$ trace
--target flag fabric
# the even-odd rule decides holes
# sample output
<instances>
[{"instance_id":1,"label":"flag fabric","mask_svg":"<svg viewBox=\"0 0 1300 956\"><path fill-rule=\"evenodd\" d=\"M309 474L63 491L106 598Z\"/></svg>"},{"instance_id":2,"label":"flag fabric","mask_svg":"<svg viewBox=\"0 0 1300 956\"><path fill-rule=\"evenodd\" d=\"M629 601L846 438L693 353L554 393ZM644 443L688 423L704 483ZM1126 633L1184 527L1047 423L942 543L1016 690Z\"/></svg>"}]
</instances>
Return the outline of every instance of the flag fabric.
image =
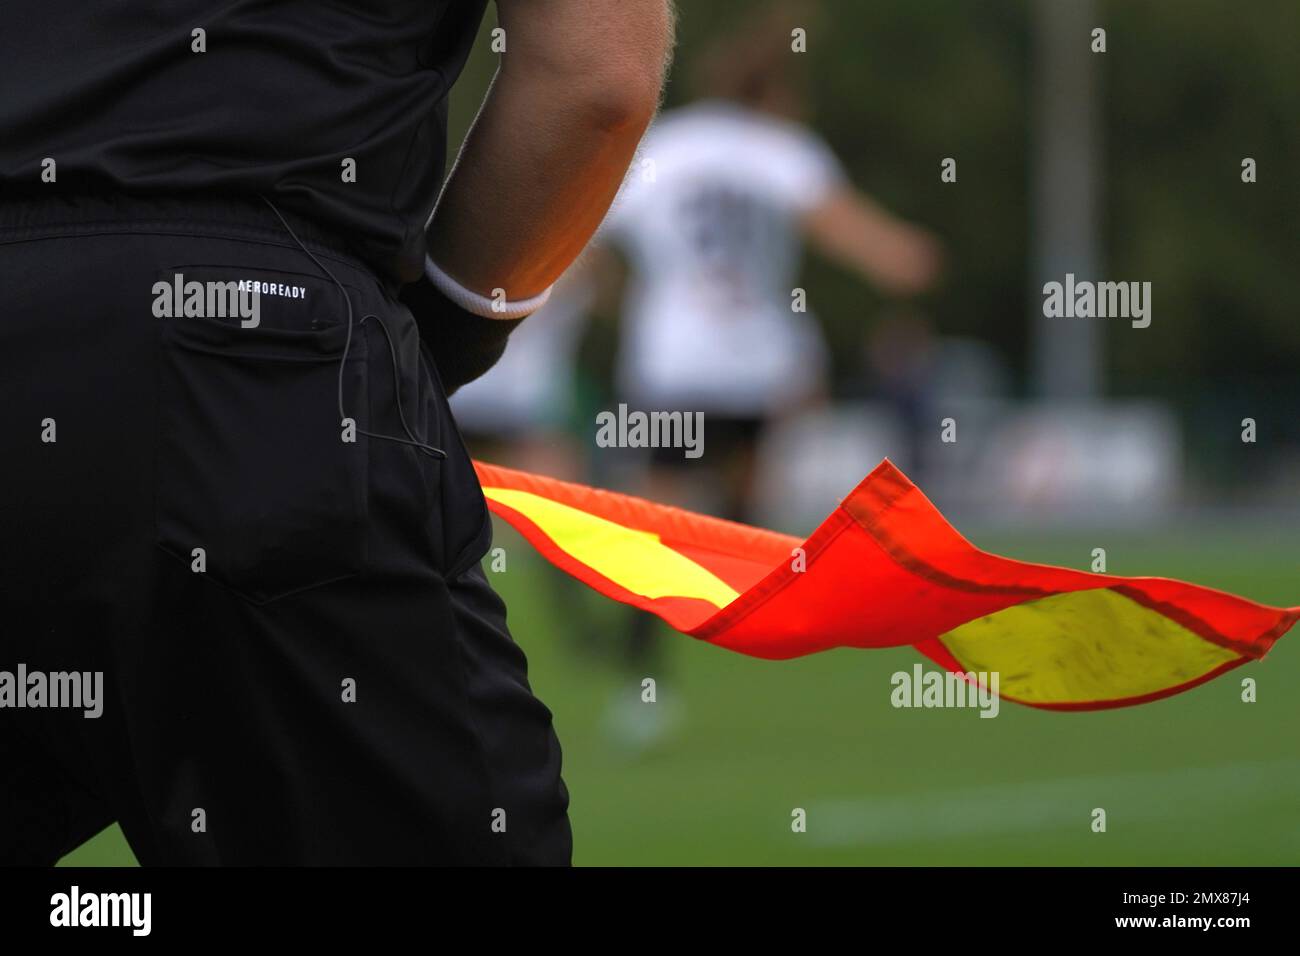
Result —
<instances>
[{"instance_id":1,"label":"flag fabric","mask_svg":"<svg viewBox=\"0 0 1300 956\"><path fill-rule=\"evenodd\" d=\"M804 540L619 494L479 462L475 463L490 509L522 533L552 563L606 596L654 613L674 628L702 641L759 658L787 659L839 647L874 648L910 645L941 666L974 681L980 673L998 672L1001 698L1045 709L1089 710L1137 704L1181 692L1263 655L1300 617L1300 608L1272 608L1231 594L1167 578L1114 576L1013 560L979 550L959 534L915 485L886 459Z\"/></svg>"}]
</instances>

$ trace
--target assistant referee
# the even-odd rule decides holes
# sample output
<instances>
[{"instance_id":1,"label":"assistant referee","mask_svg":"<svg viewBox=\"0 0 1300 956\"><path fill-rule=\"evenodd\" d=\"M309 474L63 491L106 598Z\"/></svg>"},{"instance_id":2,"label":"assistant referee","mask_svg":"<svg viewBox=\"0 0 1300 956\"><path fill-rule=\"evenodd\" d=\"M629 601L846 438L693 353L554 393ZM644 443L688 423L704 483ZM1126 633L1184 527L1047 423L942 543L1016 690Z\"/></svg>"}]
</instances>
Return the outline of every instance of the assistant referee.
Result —
<instances>
[{"instance_id":1,"label":"assistant referee","mask_svg":"<svg viewBox=\"0 0 1300 956\"><path fill-rule=\"evenodd\" d=\"M7 10L0 46L0 671L30 675L0 696L0 864L49 865L116 820L142 865L351 864L567 864L572 853L566 794L550 712L530 692L524 658L480 566L492 530L481 492L447 405L447 395L496 361L512 328L540 303L601 222L657 105L673 29L670 0L498 0L500 71L444 187L447 99L477 36L487 0L175 0L169 3L45 0ZM71 674L102 678L102 713L57 706L40 688Z\"/></svg>"}]
</instances>

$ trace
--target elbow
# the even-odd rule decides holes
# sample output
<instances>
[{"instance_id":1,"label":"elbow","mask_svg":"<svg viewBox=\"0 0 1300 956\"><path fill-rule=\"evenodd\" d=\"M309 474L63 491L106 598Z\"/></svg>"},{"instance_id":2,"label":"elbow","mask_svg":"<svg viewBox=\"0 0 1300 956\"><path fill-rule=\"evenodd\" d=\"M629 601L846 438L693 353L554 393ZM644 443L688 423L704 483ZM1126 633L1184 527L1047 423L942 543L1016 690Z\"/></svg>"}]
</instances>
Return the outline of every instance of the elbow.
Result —
<instances>
[{"instance_id":1,"label":"elbow","mask_svg":"<svg viewBox=\"0 0 1300 956\"><path fill-rule=\"evenodd\" d=\"M501 61L501 75L523 89L545 89L552 103L562 107L571 120L591 129L622 135L642 132L657 112L672 53L675 22L672 0L620 0L605 5L603 16L592 15L593 4L576 0L540 5L530 0L507 3L500 0L503 28L509 31L511 45Z\"/></svg>"},{"instance_id":2,"label":"elbow","mask_svg":"<svg viewBox=\"0 0 1300 956\"><path fill-rule=\"evenodd\" d=\"M674 31L671 5L660 0L630 4L630 9L640 11L640 19L610 29L590 45L590 54L571 64L576 71L579 106L587 122L602 130L614 133L634 132L639 136L658 112L672 56ZM654 14L647 13L647 6L653 6Z\"/></svg>"},{"instance_id":3,"label":"elbow","mask_svg":"<svg viewBox=\"0 0 1300 956\"><path fill-rule=\"evenodd\" d=\"M593 115L602 127L618 130L634 129L640 134L658 111L671 62L675 38L675 10L672 0L637 0L622 7L626 12L624 22L612 28L604 44L603 66L592 70Z\"/></svg>"},{"instance_id":4,"label":"elbow","mask_svg":"<svg viewBox=\"0 0 1300 956\"><path fill-rule=\"evenodd\" d=\"M609 135L641 134L658 111L663 87L664 60L656 60L652 69L649 63L629 63L622 60L581 68L557 68L553 65L519 62L504 64L501 76L514 88L548 91L543 95L558 117L563 116L572 127Z\"/></svg>"},{"instance_id":5,"label":"elbow","mask_svg":"<svg viewBox=\"0 0 1300 956\"><path fill-rule=\"evenodd\" d=\"M640 75L628 75L608 77L605 82L593 84L578 106L585 123L607 134L634 134L639 137L652 121L660 106L662 90L662 73Z\"/></svg>"}]
</instances>

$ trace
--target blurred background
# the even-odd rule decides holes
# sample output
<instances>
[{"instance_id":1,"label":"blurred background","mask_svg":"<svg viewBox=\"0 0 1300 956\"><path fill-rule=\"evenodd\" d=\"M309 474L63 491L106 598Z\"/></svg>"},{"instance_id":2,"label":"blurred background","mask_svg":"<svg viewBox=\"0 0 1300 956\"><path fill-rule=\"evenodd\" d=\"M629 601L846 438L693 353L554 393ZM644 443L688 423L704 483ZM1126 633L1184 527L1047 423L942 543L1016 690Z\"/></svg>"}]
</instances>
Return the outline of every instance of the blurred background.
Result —
<instances>
[{"instance_id":1,"label":"blurred background","mask_svg":"<svg viewBox=\"0 0 1300 956\"><path fill-rule=\"evenodd\" d=\"M678 52L661 117L606 227L545 310L522 326L500 367L453 400L474 454L488 460L642 494L804 535L885 455L900 465L976 545L1015 557L1113 573L1175 576L1282 606L1300 603L1300 268L1300 165L1300 6L1289 0L1111 0L998 0L992 3L714 0L681 4ZM495 543L505 566L492 574L563 742L578 864L1293 864L1300 860L1300 638L1283 639L1268 659L1170 700L1107 713L1056 714L1005 705L995 721L968 711L892 710L888 677L921 659L909 650L835 652L782 664L750 660L699 644L567 581L500 523ZM596 447L595 415L619 406L704 412L704 456ZM1119 318L1045 318L1042 287L1070 272L1080 279L1152 283L1150 327ZM464 136L495 68L492 11L452 106L453 143ZM130 863L116 829L87 844L69 863ZM639 685L654 676L660 703L643 706ZM1108 833L1089 831L1094 807L1107 808ZM808 833L791 833L792 809L808 810ZM1258 702L1241 702L1244 677L1258 680ZM1256 182L1242 182L1245 159L1256 161Z\"/></svg>"}]
</instances>

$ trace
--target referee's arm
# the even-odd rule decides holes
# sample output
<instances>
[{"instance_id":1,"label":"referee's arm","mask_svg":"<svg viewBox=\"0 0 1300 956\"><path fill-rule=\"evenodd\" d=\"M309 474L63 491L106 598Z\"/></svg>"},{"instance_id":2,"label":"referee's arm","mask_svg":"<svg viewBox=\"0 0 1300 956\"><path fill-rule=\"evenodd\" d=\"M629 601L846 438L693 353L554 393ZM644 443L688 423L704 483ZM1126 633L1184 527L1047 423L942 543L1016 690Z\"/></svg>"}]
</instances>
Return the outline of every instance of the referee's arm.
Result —
<instances>
[{"instance_id":1,"label":"referee's arm","mask_svg":"<svg viewBox=\"0 0 1300 956\"><path fill-rule=\"evenodd\" d=\"M599 225L618 191L641 137L657 109L673 39L672 0L496 0L506 43L499 71L445 187L427 232L431 264L462 288L484 298L521 302L544 293L575 259ZM438 309L436 294L423 279L404 294L431 345L448 392L483 373L503 352L506 338L518 321L487 310Z\"/></svg>"}]
</instances>

